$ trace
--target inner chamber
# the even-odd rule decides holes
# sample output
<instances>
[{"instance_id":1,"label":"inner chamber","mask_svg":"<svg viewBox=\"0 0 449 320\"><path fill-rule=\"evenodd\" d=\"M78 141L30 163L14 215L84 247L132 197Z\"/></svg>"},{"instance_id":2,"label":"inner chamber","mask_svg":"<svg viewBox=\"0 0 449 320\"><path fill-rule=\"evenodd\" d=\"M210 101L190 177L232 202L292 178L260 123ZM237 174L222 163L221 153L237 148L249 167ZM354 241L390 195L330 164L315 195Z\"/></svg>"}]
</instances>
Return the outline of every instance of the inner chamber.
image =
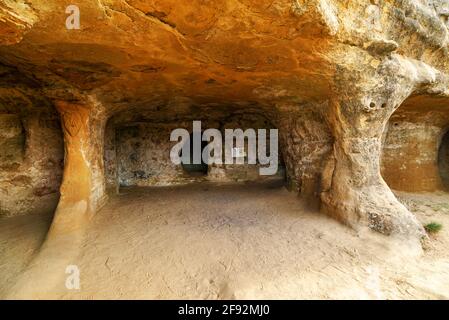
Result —
<instances>
[{"instance_id":1,"label":"inner chamber","mask_svg":"<svg viewBox=\"0 0 449 320\"><path fill-rule=\"evenodd\" d=\"M198 182L252 182L277 181L282 186L286 180L286 171L282 156L281 146L279 144L278 163L278 169L275 175L261 175L259 170L262 164L248 164L248 140L245 138L244 151L240 156L244 158L244 164L207 164L203 162L195 164L190 163L174 164L170 158L170 151L179 141L170 141L171 132L176 129L184 129L188 131L190 136L190 157L193 158L193 121L201 121L201 134L208 129L217 129L221 132L223 149L222 153L224 161L225 129L254 129L257 135L258 129L266 129L267 133L266 143L269 155L269 129L278 129L264 113L254 109L242 109L226 106L207 106L192 108L190 114L180 114L174 115L169 112L140 110L135 112L121 112L111 117L107 124L105 138L105 170L108 191L115 193L124 187L144 187L181 185ZM202 141L200 152L202 152L209 142Z\"/></svg>"}]
</instances>

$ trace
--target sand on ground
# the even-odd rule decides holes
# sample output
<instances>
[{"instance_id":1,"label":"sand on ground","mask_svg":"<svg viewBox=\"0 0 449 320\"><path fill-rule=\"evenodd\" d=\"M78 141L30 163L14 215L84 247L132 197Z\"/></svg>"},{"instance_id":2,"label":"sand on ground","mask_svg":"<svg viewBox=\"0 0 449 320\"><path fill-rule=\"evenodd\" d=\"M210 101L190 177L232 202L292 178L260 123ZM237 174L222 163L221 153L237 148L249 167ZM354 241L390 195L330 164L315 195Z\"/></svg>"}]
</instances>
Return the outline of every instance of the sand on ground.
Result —
<instances>
[{"instance_id":1,"label":"sand on ground","mask_svg":"<svg viewBox=\"0 0 449 320\"><path fill-rule=\"evenodd\" d=\"M66 277L64 270L53 270L62 274L56 285L30 298L70 299L342 299L449 299L449 193L418 194L398 193L398 197L423 223L438 222L444 226L441 231L424 242L423 250L406 242L372 232L356 232L316 211L307 208L301 199L274 182L263 184L246 184L220 185L209 183L172 187L122 189L120 195L113 197L103 209L95 215L86 229L80 248L74 253L70 263L77 266L80 272L80 290L70 290L65 287ZM51 217L39 215L0 219L0 295L5 296L40 246L45 236ZM43 282L49 271L37 274Z\"/></svg>"}]
</instances>

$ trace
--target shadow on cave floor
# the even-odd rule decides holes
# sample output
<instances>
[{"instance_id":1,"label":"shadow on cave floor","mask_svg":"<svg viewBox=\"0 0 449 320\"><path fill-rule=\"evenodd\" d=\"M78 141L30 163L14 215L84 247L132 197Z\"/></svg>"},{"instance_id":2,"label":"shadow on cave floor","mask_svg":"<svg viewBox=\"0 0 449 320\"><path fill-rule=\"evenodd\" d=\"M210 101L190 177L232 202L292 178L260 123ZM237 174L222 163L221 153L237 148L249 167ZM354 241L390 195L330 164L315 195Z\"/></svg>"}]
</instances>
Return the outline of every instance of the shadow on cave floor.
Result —
<instances>
[{"instance_id":1,"label":"shadow on cave floor","mask_svg":"<svg viewBox=\"0 0 449 320\"><path fill-rule=\"evenodd\" d=\"M276 177L274 178L270 178L262 181L224 182L200 181L187 183L183 185L161 186L135 187L137 186L123 187L120 188L120 196L136 192L139 193L147 193L150 195L155 192L157 193L171 190L172 191L181 191L189 193L194 193L204 191L215 190L219 193L222 191L237 189L246 193L259 192L262 190L269 190L276 189L281 190L285 188L285 179ZM248 187L242 189L244 186Z\"/></svg>"},{"instance_id":2,"label":"shadow on cave floor","mask_svg":"<svg viewBox=\"0 0 449 320\"><path fill-rule=\"evenodd\" d=\"M53 218L53 212L42 213L11 217L0 218L0 297L4 294L6 290L14 284L15 280L30 262L41 246L44 240Z\"/></svg>"}]
</instances>

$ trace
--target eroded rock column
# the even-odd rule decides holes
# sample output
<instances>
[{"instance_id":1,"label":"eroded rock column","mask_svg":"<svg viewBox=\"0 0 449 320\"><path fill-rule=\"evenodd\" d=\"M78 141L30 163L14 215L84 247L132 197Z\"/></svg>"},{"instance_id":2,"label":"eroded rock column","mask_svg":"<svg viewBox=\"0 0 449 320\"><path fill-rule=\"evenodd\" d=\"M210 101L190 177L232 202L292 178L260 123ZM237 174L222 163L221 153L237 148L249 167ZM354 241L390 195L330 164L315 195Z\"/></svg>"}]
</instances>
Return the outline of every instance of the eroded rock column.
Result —
<instances>
[{"instance_id":1,"label":"eroded rock column","mask_svg":"<svg viewBox=\"0 0 449 320\"><path fill-rule=\"evenodd\" d=\"M45 292L66 292L65 282L67 266L76 264L76 258L79 252L89 218L104 204L106 200L103 163L104 130L106 118L102 105L89 99L85 102L75 102L57 101L55 105L60 114L64 136L65 153L63 179L60 191L61 195L51 227L48 233L47 238L37 255L11 289L8 295L7 299L20 299L26 297L34 299L42 298Z\"/></svg>"},{"instance_id":2,"label":"eroded rock column","mask_svg":"<svg viewBox=\"0 0 449 320\"><path fill-rule=\"evenodd\" d=\"M382 178L380 172L381 139L383 128L384 118L388 118L388 112L379 109L384 107L377 105L372 107L373 110L367 110L360 104L353 104L339 100L331 102L329 120L335 139L332 154L323 175L323 191L321 195L324 210L337 219L357 229L363 225L385 234L397 233L406 235L421 236L422 228L416 219L396 198ZM371 116L370 112L381 113L380 119L374 119L378 116Z\"/></svg>"},{"instance_id":3,"label":"eroded rock column","mask_svg":"<svg viewBox=\"0 0 449 320\"><path fill-rule=\"evenodd\" d=\"M330 156L323 174L323 182L321 198L323 210L332 216L356 229L366 227L385 234L399 234L414 238L418 238L424 235L423 228L417 220L396 198L381 176L380 169L380 160L382 140L382 135L387 122L394 111L414 89L415 83L405 76L410 70L402 69L397 61L386 61L384 65L375 69L367 67L366 69L359 68L360 73L341 71L336 78L335 93L328 106L325 116L334 137L333 151Z\"/></svg>"},{"instance_id":4,"label":"eroded rock column","mask_svg":"<svg viewBox=\"0 0 449 320\"><path fill-rule=\"evenodd\" d=\"M91 214L95 213L104 203L106 199L103 162L103 154L105 119L102 108L93 103L89 104L73 103L58 100L56 107L60 114L64 132L65 158L63 180L61 188L61 196L52 226L50 234L70 232L84 225Z\"/></svg>"}]
</instances>

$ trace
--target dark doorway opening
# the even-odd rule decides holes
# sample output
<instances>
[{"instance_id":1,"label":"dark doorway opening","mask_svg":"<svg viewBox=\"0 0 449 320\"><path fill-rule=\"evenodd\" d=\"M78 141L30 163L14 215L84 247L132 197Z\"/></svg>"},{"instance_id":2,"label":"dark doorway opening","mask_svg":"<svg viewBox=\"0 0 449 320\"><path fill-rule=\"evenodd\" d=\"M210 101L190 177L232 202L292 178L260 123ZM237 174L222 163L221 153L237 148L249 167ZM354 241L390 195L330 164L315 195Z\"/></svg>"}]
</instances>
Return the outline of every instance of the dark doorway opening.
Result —
<instances>
[{"instance_id":1,"label":"dark doorway opening","mask_svg":"<svg viewBox=\"0 0 449 320\"><path fill-rule=\"evenodd\" d=\"M446 189L449 189L449 131L447 131L445 135L443 137L439 148L438 163L439 170L442 181Z\"/></svg>"},{"instance_id":2,"label":"dark doorway opening","mask_svg":"<svg viewBox=\"0 0 449 320\"><path fill-rule=\"evenodd\" d=\"M208 171L208 164L203 161L203 159L202 155L204 148L209 144L205 141L201 141L201 151L199 155L198 155L201 160L201 163L196 163L198 164L193 163L194 157L193 137L193 133L191 133L190 136L190 142L189 140L190 148L190 157L189 155L190 160L189 163L184 163L183 161L182 165L184 172L191 176L203 176L207 175ZM181 157L182 155L182 150L181 152Z\"/></svg>"}]
</instances>

